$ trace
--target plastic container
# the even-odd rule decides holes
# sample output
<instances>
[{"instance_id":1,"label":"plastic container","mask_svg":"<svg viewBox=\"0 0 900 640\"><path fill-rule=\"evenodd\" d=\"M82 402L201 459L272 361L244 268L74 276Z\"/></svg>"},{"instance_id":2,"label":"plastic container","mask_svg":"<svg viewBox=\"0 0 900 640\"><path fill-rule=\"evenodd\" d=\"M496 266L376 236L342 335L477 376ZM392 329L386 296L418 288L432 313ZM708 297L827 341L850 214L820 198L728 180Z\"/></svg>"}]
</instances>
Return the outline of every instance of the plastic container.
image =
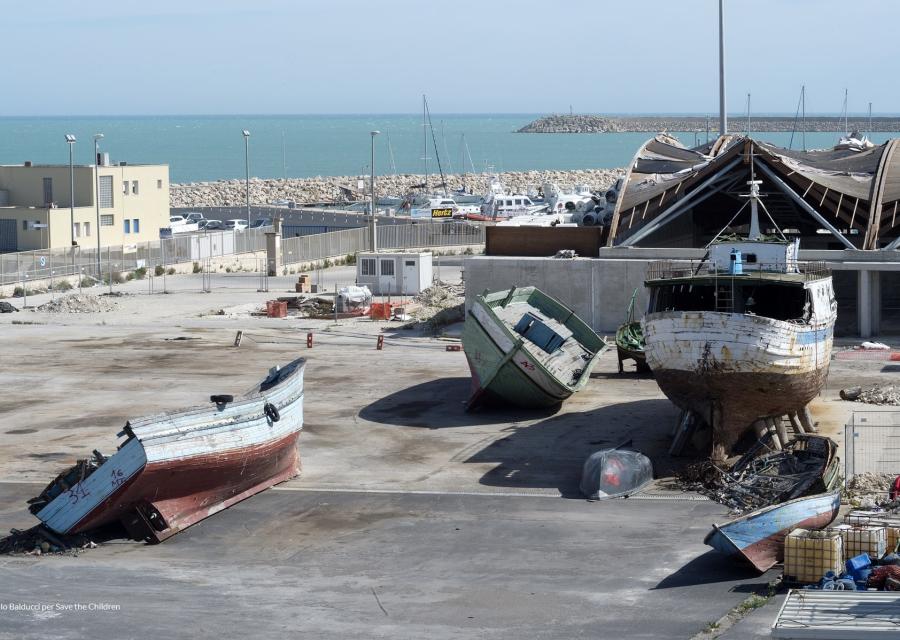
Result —
<instances>
[{"instance_id":1,"label":"plastic container","mask_svg":"<svg viewBox=\"0 0 900 640\"><path fill-rule=\"evenodd\" d=\"M266 305L267 317L274 318L283 318L287 317L287 302L274 300L276 301L267 301Z\"/></svg>"},{"instance_id":2,"label":"plastic container","mask_svg":"<svg viewBox=\"0 0 900 640\"><path fill-rule=\"evenodd\" d=\"M370 309L370 317L374 320L390 320L392 316L392 309L393 305L390 303L372 303Z\"/></svg>"},{"instance_id":3,"label":"plastic container","mask_svg":"<svg viewBox=\"0 0 900 640\"><path fill-rule=\"evenodd\" d=\"M825 529L828 533L838 533L843 539L844 561L862 554L868 554L869 558L878 559L885 555L887 546L887 532L885 526L869 525L854 526L845 524Z\"/></svg>"},{"instance_id":4,"label":"plastic container","mask_svg":"<svg viewBox=\"0 0 900 640\"><path fill-rule=\"evenodd\" d=\"M843 541L840 534L800 529L795 529L785 538L784 563L784 578L785 582L804 583L817 583L829 572L836 576L841 574L844 568L843 553Z\"/></svg>"}]
</instances>

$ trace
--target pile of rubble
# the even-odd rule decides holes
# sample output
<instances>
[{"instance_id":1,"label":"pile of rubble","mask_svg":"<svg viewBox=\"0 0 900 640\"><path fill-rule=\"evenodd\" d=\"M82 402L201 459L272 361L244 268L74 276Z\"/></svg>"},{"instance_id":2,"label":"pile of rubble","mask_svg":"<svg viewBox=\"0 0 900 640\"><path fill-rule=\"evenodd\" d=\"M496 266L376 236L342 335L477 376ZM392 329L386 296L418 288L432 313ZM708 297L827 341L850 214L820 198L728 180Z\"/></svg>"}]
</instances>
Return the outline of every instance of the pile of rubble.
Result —
<instances>
[{"instance_id":1,"label":"pile of rubble","mask_svg":"<svg viewBox=\"0 0 900 640\"><path fill-rule=\"evenodd\" d=\"M19 554L37 556L49 554L72 554L76 555L81 551L95 548L99 545L84 534L77 534L70 536L63 536L52 533L41 524L26 530L11 529L10 534L0 539L0 555Z\"/></svg>"},{"instance_id":2,"label":"pile of rubble","mask_svg":"<svg viewBox=\"0 0 900 640\"><path fill-rule=\"evenodd\" d=\"M848 482L845 489L845 495L848 502L853 506L865 508L873 508L884 504L890 501L889 494L897 475L895 474L866 472L854 475Z\"/></svg>"},{"instance_id":3,"label":"pile of rubble","mask_svg":"<svg viewBox=\"0 0 900 640\"><path fill-rule=\"evenodd\" d=\"M876 405L881 405L900 406L900 388L892 385L880 386L882 385L875 385L865 389L858 387L854 387L840 390L840 397L844 400Z\"/></svg>"},{"instance_id":4,"label":"pile of rubble","mask_svg":"<svg viewBox=\"0 0 900 640\"><path fill-rule=\"evenodd\" d=\"M410 313L416 322L406 326L409 328L423 327L433 332L444 326L463 320L464 316L464 300L465 288L463 284L451 284L438 280L430 287L421 292L412 299L417 307Z\"/></svg>"},{"instance_id":5,"label":"pile of rubble","mask_svg":"<svg viewBox=\"0 0 900 640\"><path fill-rule=\"evenodd\" d=\"M100 296L84 294L70 294L72 295L63 296L37 307L35 311L54 313L89 313L108 312L116 310L118 306L115 301L106 296Z\"/></svg>"}]
</instances>

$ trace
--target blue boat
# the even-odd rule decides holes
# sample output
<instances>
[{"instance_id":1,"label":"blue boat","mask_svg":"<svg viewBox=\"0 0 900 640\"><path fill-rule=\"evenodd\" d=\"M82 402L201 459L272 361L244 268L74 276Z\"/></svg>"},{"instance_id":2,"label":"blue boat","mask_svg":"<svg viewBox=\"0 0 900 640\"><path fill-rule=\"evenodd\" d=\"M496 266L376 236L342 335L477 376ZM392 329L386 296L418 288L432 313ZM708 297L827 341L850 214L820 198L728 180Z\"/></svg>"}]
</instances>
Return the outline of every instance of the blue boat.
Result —
<instances>
[{"instance_id":1,"label":"blue boat","mask_svg":"<svg viewBox=\"0 0 900 640\"><path fill-rule=\"evenodd\" d=\"M704 538L704 543L729 556L735 556L748 562L762 573L783 560L784 542L786 535L796 528L813 529L823 529L836 518L840 507L840 492L833 492L799 498L759 509L721 525L713 525L713 530Z\"/></svg>"}]
</instances>

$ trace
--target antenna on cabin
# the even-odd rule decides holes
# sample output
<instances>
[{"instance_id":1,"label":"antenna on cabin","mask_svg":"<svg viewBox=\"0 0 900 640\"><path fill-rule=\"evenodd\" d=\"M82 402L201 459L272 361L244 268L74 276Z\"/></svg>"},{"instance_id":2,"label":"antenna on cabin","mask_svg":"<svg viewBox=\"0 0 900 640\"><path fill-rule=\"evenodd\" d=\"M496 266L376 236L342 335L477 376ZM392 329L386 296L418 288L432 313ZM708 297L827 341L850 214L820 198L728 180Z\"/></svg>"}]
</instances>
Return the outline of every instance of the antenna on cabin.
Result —
<instances>
[{"instance_id":1,"label":"antenna on cabin","mask_svg":"<svg viewBox=\"0 0 900 640\"><path fill-rule=\"evenodd\" d=\"M724 0L719 0L719 93L720 111L719 124L720 136L727 134L727 118L726 109L725 86L724 35Z\"/></svg>"}]
</instances>

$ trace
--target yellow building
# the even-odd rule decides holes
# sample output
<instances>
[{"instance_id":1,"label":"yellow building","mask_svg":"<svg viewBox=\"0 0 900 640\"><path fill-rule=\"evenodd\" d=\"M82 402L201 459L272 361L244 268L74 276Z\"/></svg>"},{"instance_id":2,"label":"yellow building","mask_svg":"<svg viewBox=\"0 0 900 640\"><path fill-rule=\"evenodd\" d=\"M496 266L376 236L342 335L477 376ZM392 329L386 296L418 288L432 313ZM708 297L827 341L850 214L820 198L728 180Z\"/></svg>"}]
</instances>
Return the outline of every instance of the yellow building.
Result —
<instances>
[{"instance_id":1,"label":"yellow building","mask_svg":"<svg viewBox=\"0 0 900 640\"><path fill-rule=\"evenodd\" d=\"M123 163L116 165L75 165L74 170L74 220L70 208L70 169L68 165L35 165L27 162L22 165L0 165L0 251L21 251L45 248L70 247L73 240L86 249L98 246L98 231L101 246L127 245L159 239L160 229L169 226L169 174L167 165L134 165ZM96 205L98 183L99 187L99 227Z\"/></svg>"}]
</instances>

